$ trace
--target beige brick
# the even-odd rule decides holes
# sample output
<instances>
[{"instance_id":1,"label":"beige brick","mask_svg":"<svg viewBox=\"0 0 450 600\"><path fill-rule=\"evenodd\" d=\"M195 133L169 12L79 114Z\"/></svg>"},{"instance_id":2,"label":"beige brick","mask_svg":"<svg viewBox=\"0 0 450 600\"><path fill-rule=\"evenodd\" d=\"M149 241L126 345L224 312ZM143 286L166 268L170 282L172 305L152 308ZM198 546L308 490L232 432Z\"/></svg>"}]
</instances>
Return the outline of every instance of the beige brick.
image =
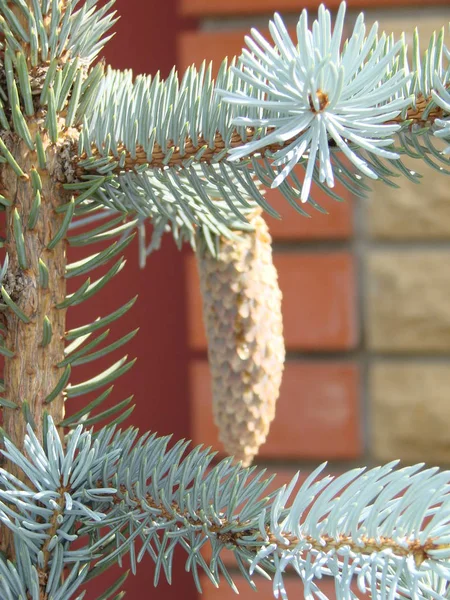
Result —
<instances>
[{"instance_id":1,"label":"beige brick","mask_svg":"<svg viewBox=\"0 0 450 600\"><path fill-rule=\"evenodd\" d=\"M379 181L375 181L371 186L373 190L367 203L366 220L369 236L375 239L410 240L431 240L450 239L450 182L448 176L437 173L432 167L413 159L406 158L402 160L409 169L416 169L423 177L420 184L415 184L405 177L398 178L395 182L401 185L399 189L392 188Z\"/></svg>"},{"instance_id":2,"label":"beige brick","mask_svg":"<svg viewBox=\"0 0 450 600\"><path fill-rule=\"evenodd\" d=\"M439 32L442 27L444 27L445 40L449 43L449 31L448 26L450 19L450 6L430 7L424 3L424 7L391 8L382 10L365 10L365 20L368 30L376 20L379 25L379 32L386 32L389 36L392 32L396 40L400 39L401 34L405 32L405 38L409 50L411 50L414 31L417 26L420 40L420 45L422 52L426 50L433 32ZM359 12L354 11L354 14L359 14Z\"/></svg>"},{"instance_id":3,"label":"beige brick","mask_svg":"<svg viewBox=\"0 0 450 600\"><path fill-rule=\"evenodd\" d=\"M376 250L367 258L367 281L365 325L368 349L386 352L409 352L413 353L438 352L450 352L450 251L428 251L408 250L402 251Z\"/></svg>"},{"instance_id":4,"label":"beige brick","mask_svg":"<svg viewBox=\"0 0 450 600\"><path fill-rule=\"evenodd\" d=\"M387 461L398 458L408 462L419 462L424 461L430 464L450 463L450 437L449 433L450 407L449 397L450 383L450 365L419 362L396 362L390 363L379 362L372 365L369 380L371 447L372 454L378 461Z\"/></svg>"},{"instance_id":5,"label":"beige brick","mask_svg":"<svg viewBox=\"0 0 450 600\"><path fill-rule=\"evenodd\" d=\"M407 167L418 172L424 176L420 185L415 185L403 176L394 180L400 185L400 189L391 188L380 182L374 182L372 186L374 191L368 203L367 222L368 232L372 237L382 239L450 239L450 191L447 176L439 174L421 161L406 158L404 161ZM450 7L426 7L425 2L423 7L409 7L401 9L369 10L365 11L367 25L372 25L375 20L379 22L379 31L385 31L389 34L394 33L395 39L400 39L401 33L405 31L405 38L410 52L411 51L414 30L418 26L422 52L426 49L433 33L444 27L447 46L450 41L448 26L450 19Z\"/></svg>"}]
</instances>

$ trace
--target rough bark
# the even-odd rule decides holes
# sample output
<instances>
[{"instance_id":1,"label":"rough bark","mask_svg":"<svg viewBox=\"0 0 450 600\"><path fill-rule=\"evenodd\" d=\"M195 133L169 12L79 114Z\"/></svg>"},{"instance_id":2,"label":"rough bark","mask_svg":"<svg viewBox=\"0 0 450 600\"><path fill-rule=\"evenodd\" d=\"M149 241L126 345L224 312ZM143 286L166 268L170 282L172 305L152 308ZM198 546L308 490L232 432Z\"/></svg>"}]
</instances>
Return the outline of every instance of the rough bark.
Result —
<instances>
[{"instance_id":1,"label":"rough bark","mask_svg":"<svg viewBox=\"0 0 450 600\"><path fill-rule=\"evenodd\" d=\"M32 421L38 438L42 439L44 413L49 413L57 424L64 417L64 399L61 393L49 404L45 400L54 389L62 374L62 369L57 366L64 357L64 342L66 310L55 307L64 300L66 292L65 268L66 264L66 241L62 240L50 251L47 246L60 228L65 213L56 213L54 209L70 199L54 176L57 166L56 150L43 138L48 159L46 172L39 170L36 153L29 150L21 140L9 144L11 151L25 173L29 174L33 166L37 169L42 181L41 206L37 223L33 229L28 229L28 221L33 202L34 195L30 179L19 178L8 166L3 173L4 194L13 204L7 211L6 236L6 249L10 260L6 288L10 295L29 320L26 324L10 310L5 311L7 333L4 345L14 353L14 358L5 358L5 397L19 406L15 409L3 408L3 425L5 432L17 447L22 447L27 424L23 409L24 400L28 402ZM14 208L21 217L26 253L27 269L21 269L19 262L13 222ZM52 338L46 347L42 346L44 317L48 318L52 327ZM48 269L48 286L44 288L40 281L39 260L43 261ZM8 470L15 472L13 465L8 465Z\"/></svg>"},{"instance_id":2,"label":"rough bark","mask_svg":"<svg viewBox=\"0 0 450 600\"><path fill-rule=\"evenodd\" d=\"M6 239L5 248L9 256L9 269L3 285L9 295L30 322L25 322L6 307L0 314L0 319L6 327L4 346L15 354L12 358L5 358L4 375L5 389L3 393L5 399L17 404L17 408L2 408L3 426L4 432L18 448L22 449L27 423L31 423L38 438L43 439L43 417L47 414L53 417L56 424L64 418L64 400L62 392L50 402L45 401L61 378L62 369L57 366L64 358L64 342L66 311L55 306L64 300L66 293L65 267L66 263L66 241L62 240L52 249L47 249L48 245L60 228L64 218L64 213L56 213L54 209L68 201L70 197L61 184L61 168L58 159L58 145L52 145L44 131L40 131L47 160L47 168L40 171L36 152L31 151L21 139L9 132L2 132L2 138L26 176L20 179L7 164L1 165L0 193L12 203L6 213ZM35 195L30 178L32 166L38 171L42 182L41 203L38 220L32 230L27 226ZM20 217L24 239L27 268L20 267L14 231L14 214L16 209ZM0 547L8 557L14 559L15 552L11 531L0 524ZM48 65L44 64L30 70L33 95L39 94ZM14 2L8 2L8 7L25 30L29 27L25 11ZM46 113L37 107L35 118L28 120L28 126L33 140ZM44 347L42 343L45 317L51 322L52 336L50 342ZM45 288L40 280L39 263L40 259L48 268L48 284ZM14 465L7 461L4 467L21 480L25 479L24 474ZM58 8L62 13L66 8L67 0L60 0ZM44 27L50 27L51 11L44 19ZM33 11L33 0L25 0L25 4ZM28 411L24 411L24 402L27 402ZM30 55L25 46L25 57Z\"/></svg>"}]
</instances>

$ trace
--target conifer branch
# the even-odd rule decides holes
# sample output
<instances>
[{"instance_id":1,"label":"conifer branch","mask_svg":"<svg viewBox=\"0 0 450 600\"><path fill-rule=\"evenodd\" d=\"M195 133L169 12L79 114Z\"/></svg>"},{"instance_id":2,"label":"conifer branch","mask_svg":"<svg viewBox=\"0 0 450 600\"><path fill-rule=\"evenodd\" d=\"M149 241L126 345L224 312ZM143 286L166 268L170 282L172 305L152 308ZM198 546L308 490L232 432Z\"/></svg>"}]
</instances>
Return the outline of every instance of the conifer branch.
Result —
<instances>
[{"instance_id":1,"label":"conifer branch","mask_svg":"<svg viewBox=\"0 0 450 600\"><path fill-rule=\"evenodd\" d=\"M286 598L283 576L292 567L305 583L305 594L320 594L315 580L324 576L334 577L339 598L349 594L353 576L361 593L368 591L379 600L397 597L445 599L450 586L448 519L450 503L449 473L416 465L399 469L396 462L368 470L358 468L339 476L322 476L323 464L297 486L299 474L275 492L266 494L270 479L264 479L264 472L233 465L229 458L209 468L214 455L198 447L186 454L187 443L182 440L169 449L169 439L147 434L139 438L136 430L115 433L113 428L105 428L94 437L80 426L73 431L64 450L53 422L49 421L46 440L42 446L29 425L22 452L6 439L5 456L22 470L30 484L22 484L6 471L0 469L0 519L13 532L22 550L20 560L33 562L47 550L61 547L60 580L41 572L41 579L50 598L59 587L79 590L83 581L128 554L133 573L146 553L156 562L155 585L163 572L171 582L173 552L180 545L188 554L187 565L201 591L199 570L203 570L216 586L222 577L235 589L231 576L220 555L226 549L233 552L239 570L251 585L254 570L273 578L274 593ZM0 556L0 592L16 592L17 583ZM22 583L24 591L33 590L34 581L31 571ZM210 543L212 554L208 562L200 550ZM50 572L55 569L55 554L50 562L40 560L41 569L50 564ZM76 564L69 577L63 577L64 566ZM58 512L58 529L54 529L55 508ZM71 600L68 592L55 598ZM70 544L78 539L77 550L70 549Z\"/></svg>"},{"instance_id":2,"label":"conifer branch","mask_svg":"<svg viewBox=\"0 0 450 600\"><path fill-rule=\"evenodd\" d=\"M230 236L230 230L242 228L257 204L274 217L279 216L264 198L264 188L278 187L290 204L303 215L303 202L320 211L311 184L338 200L334 187L337 182L363 198L369 189L365 180L379 178L390 184L401 175L418 182L421 178L402 163L404 155L424 160L441 173L449 173L448 158L437 138L448 139L449 104L446 100L450 76L449 51L445 45L443 30L433 35L422 59L418 35L414 35L412 61L408 59L404 36L399 41L378 32L376 24L366 35L363 16L358 18L350 38L342 44L345 4L341 5L333 32L329 13L321 7L317 27L308 28L306 10L300 15L296 43L291 40L279 15L269 24L272 44L253 29L241 56L230 63L224 60L214 81L211 65L188 69L179 80L174 70L166 81L141 75L134 80L131 72L108 71L100 86L99 101L87 111L73 157L72 170L79 181L109 174L110 178L92 197L112 209L136 213L141 222L148 217L154 224L156 241L149 245L147 253L157 246L163 233L171 228L178 244L187 239L194 247L196 229L208 230L209 237ZM215 199L208 204L205 197Z\"/></svg>"},{"instance_id":3,"label":"conifer branch","mask_svg":"<svg viewBox=\"0 0 450 600\"><path fill-rule=\"evenodd\" d=\"M202 148L207 147L198 159L198 163L205 163L211 165L221 161L225 162L228 156L223 154L225 149L231 150L239 148L252 141L258 134L255 128L247 127L243 137L237 129L232 134L227 148L221 133L215 132L213 148L205 138L200 136L195 140L189 137L186 138L182 147L175 145L170 139L164 152L160 145L155 143L151 156L149 158L143 146L139 145L131 151L123 145L119 145L117 150L120 155L125 155L122 161L122 166L116 165L112 172L118 175L123 172L139 170L142 166L151 169L161 169L178 167L182 169L187 161L195 157ZM395 123L401 126L407 126L410 130L414 127L432 127L437 119L441 119L447 116L443 108L436 106L431 96L425 98L420 95L408 109L404 117L399 116L384 123L387 125ZM302 130L297 136L282 143L271 144L257 151L250 152L246 158L240 160L245 163L255 155L262 158L267 154L272 154L289 146L306 133ZM75 176L81 179L86 175L92 174L92 170L78 166L88 158L84 152L82 156L73 156ZM91 149L92 158L96 160L105 158L104 154L94 145ZM337 146L332 139L328 141L331 147ZM274 128L268 128L267 133L274 133ZM113 154L109 154L110 161L114 160ZM170 160L166 160L167 155L170 155ZM218 155L221 159L217 160Z\"/></svg>"}]
</instances>

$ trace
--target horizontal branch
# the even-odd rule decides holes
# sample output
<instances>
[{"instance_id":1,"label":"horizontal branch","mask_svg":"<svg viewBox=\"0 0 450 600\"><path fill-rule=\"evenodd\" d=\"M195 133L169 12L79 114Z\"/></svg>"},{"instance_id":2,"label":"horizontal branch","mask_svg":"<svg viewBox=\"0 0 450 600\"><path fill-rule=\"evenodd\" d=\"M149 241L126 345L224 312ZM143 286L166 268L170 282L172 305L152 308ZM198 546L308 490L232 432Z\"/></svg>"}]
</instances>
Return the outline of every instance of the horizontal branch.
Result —
<instances>
[{"instance_id":1,"label":"horizontal branch","mask_svg":"<svg viewBox=\"0 0 450 600\"><path fill-rule=\"evenodd\" d=\"M320 465L299 484L299 473L283 486L270 493L268 487L274 477L267 478L265 470L245 469L230 458L211 466L214 454L200 446L186 453L189 444L182 439L169 447L169 439L147 434L139 436L137 430L115 431L106 427L95 434L79 425L64 447L50 418L45 446L29 428L21 451L6 438L4 455L21 469L30 482L27 487L10 473L0 469L2 522L13 532L21 550L17 556L19 572L26 564L43 564L41 558L51 552L51 565L59 565L58 573L77 562L74 585L80 587L90 566L89 577L94 577L122 557L129 556L133 573L147 552L156 563L155 583L164 570L170 582L175 548L182 547L188 554L186 565L198 585L200 567L217 586L223 575L230 585L235 586L222 558L222 551L232 549L239 570L249 582L254 569L273 579L275 595L284 592L283 574L292 566L305 585L305 593L319 591L314 579L332 574L341 597L347 597L354 577L361 592L368 586L379 591L380 600L398 596L444 599L450 581L448 525L450 499L449 472L414 464L399 469L396 461L373 469L356 468L336 476L323 474L324 464ZM7 597L3 589L15 590L16 580L4 570L10 568L0 555L0 596ZM212 548L211 561L206 561L200 550L208 541ZM61 581L52 577L47 590L50 598ZM54 513L61 506L54 536ZM71 585L71 574L63 585Z\"/></svg>"},{"instance_id":2,"label":"horizontal branch","mask_svg":"<svg viewBox=\"0 0 450 600\"><path fill-rule=\"evenodd\" d=\"M390 537L381 536L378 540L362 535L357 541L348 535L340 535L336 538L325 534L318 539L306 534L303 540L288 532L274 532L270 530L270 526L266 524L266 538L262 536L259 530L253 527L245 528L246 524L237 519L232 521L220 517L221 525L211 523L208 528L209 533L215 534L218 540L228 547L233 546L236 550L245 546L245 538L251 538L255 557L262 546L274 544L280 552L296 549L302 540L310 546L308 550L304 549L299 554L304 557L312 550L325 554L330 551L336 551L347 546L356 555L370 556L374 553L381 553L387 551L396 556L401 557L412 556L417 567L430 558L433 551L450 549L450 544L439 544L434 542L432 538L428 538L425 542L421 542L417 539L412 539L400 544ZM171 504L173 511L169 512L164 503L156 501L148 492L145 497L146 504L158 514L169 522L173 521L175 514L184 528L188 523L193 527L198 528L198 523L202 521L201 514L194 517L190 511L181 511L179 506L175 501ZM125 486L121 486L121 493L137 505L141 504L142 498L134 497L130 495ZM116 495L112 498L115 505L121 504L123 498ZM284 538L289 541L285 543L280 541L280 537ZM98 481L99 488L103 487L103 482Z\"/></svg>"},{"instance_id":3,"label":"horizontal branch","mask_svg":"<svg viewBox=\"0 0 450 600\"><path fill-rule=\"evenodd\" d=\"M242 146L252 141L256 133L255 129L248 127L246 131L246 138L245 140L237 130L232 133L230 142L227 147L221 134L217 132L214 138L214 143L213 147L204 137L200 136L194 141L191 137L187 137L182 152L180 146L175 145L170 139L165 150L156 142L150 160L143 146L138 145L133 152L122 144L117 147L117 154L127 153L122 167L117 166L112 172L117 173L131 171L147 165L149 169L163 169L169 167L181 167L204 147L207 147L197 162L211 164L216 162L215 157L223 152L226 147L231 150ZM404 117L400 115L396 118L385 123L386 125L395 123L402 125L409 121L411 127L417 125L422 127L426 125L431 126L436 119L444 118L444 110L438 106L429 109L432 97L424 98L421 94L416 101L416 105L408 108ZM73 160L76 177L81 178L86 175L92 174L92 171L80 166L79 163L88 159L84 152L81 156L75 156ZM258 150L257 154L263 156L269 153L273 153L292 144L295 138L291 138L283 143L271 144L262 149ZM94 144L92 150L93 159L100 159L105 157ZM330 139L330 146L335 147L335 141ZM113 153L109 153L111 161L115 160ZM165 161L168 154L172 154L169 161ZM266 133L271 133L274 128L268 128ZM429 110L426 119L422 116ZM296 137L302 137L303 131Z\"/></svg>"}]
</instances>

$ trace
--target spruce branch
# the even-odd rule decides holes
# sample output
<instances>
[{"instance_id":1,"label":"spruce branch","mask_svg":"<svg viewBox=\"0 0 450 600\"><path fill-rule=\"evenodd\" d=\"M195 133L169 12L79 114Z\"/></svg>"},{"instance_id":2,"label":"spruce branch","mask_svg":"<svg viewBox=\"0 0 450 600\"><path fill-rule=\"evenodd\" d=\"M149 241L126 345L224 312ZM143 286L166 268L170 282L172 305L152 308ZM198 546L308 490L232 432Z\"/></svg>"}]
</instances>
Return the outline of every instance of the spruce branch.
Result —
<instances>
[{"instance_id":1,"label":"spruce branch","mask_svg":"<svg viewBox=\"0 0 450 600\"><path fill-rule=\"evenodd\" d=\"M147 553L156 562L155 585L164 573L170 582L174 549L180 545L188 555L186 565L200 589L199 570L203 570L216 586L222 577L235 589L232 578L220 554L226 549L233 552L238 568L251 585L254 571L272 578L275 596L287 598L282 576L292 570L304 581L306 597L322 597L315 580L323 576L335 577L337 597L348 597L353 578L362 594L369 590L379 600L395 597L446 599L449 586L449 472L417 465L399 468L396 461L368 470L358 468L336 477L323 474L322 464L297 487L299 474L275 492L267 494L268 479L254 468L245 469L227 459L210 467L214 454L198 447L186 454L187 443L181 440L169 449L169 438L138 434L137 430L117 431L105 427L95 438L80 426L71 433L66 449L62 446L56 429L50 420L43 445L29 427L22 452L6 439L4 454L26 474L30 484L24 484L5 470L0 470L0 520L13 531L25 559L40 566L38 581L48 597L69 600L85 581L129 553L132 572ZM0 559L2 593L16 594L17 583L8 569L16 568ZM34 599L35 578L30 573L21 579L23 588ZM200 551L208 543L213 553L208 563ZM75 564L68 578L62 567ZM79 539L78 550L70 550L70 544ZM58 568L58 581L51 574ZM46 555L49 548L61 550Z\"/></svg>"},{"instance_id":2,"label":"spruce branch","mask_svg":"<svg viewBox=\"0 0 450 600\"><path fill-rule=\"evenodd\" d=\"M109 180L91 196L109 208L138 214L141 226L148 217L155 225L155 238L148 247L143 243L142 255L158 247L162 234L171 229L178 244L187 239L195 248L195 231L200 227L213 237L231 235L230 230L242 228L257 204L274 217L279 216L265 200L263 187L278 187L291 205L302 214L304 202L321 211L311 192L312 183L338 200L333 188L336 180L361 197L368 191L367 178L378 178L395 187L395 178L404 175L418 183L420 176L404 167L401 157L407 155L426 161L442 173L448 173L448 159L439 145L439 137L447 138L448 103L446 99L450 68L443 30L433 35L422 59L417 31L414 37L411 65L403 35L399 40L379 33L376 23L366 35L363 15L359 15L350 38L342 44L345 3L338 11L335 29L331 32L331 15L323 8L309 30L306 10L301 15L297 29L297 43L292 42L279 15L268 25L274 42L268 43L255 29L246 38L247 48L238 60L224 61L214 82L211 65L203 64L198 72L193 66L179 79L174 70L165 82L158 77L138 76L109 69L100 85L99 101L86 111L72 170L79 181L108 174Z\"/></svg>"},{"instance_id":3,"label":"spruce branch","mask_svg":"<svg viewBox=\"0 0 450 600\"><path fill-rule=\"evenodd\" d=\"M155 143L150 157L143 146L138 144L133 152L121 143L117 148L117 153L122 159L120 163L115 165L111 171L116 174L145 168L158 169L184 167L189 159L193 162L214 164L223 158L224 150L228 150L231 155L236 151L255 140L261 134L256 127L247 126L243 136L236 128L231 134L228 145L218 131L211 142L201 135L196 138L187 137L181 141L181 145L177 145L169 138L165 152L159 144ZM448 114L449 110L438 96L425 98L420 92L415 99L408 106L404 118L399 115L386 121L386 125L396 124L400 125L405 123L410 127L427 125L432 126L437 120ZM302 136L307 130L301 130L299 134L285 141L275 141L271 143L266 140L258 152L247 147L243 158L250 159L256 153L260 156L271 155L288 147ZM85 161L86 154L75 158L75 174L81 178L92 169L95 160L102 160L103 166L105 154L94 144L91 148L91 162L84 167L78 166ZM330 102L326 96L319 96L323 109ZM275 127L267 127L267 135L276 133ZM328 139L328 145L336 148L336 144L332 139ZM446 88L442 88L442 93L446 94ZM237 67L235 73L241 73Z\"/></svg>"}]
</instances>

